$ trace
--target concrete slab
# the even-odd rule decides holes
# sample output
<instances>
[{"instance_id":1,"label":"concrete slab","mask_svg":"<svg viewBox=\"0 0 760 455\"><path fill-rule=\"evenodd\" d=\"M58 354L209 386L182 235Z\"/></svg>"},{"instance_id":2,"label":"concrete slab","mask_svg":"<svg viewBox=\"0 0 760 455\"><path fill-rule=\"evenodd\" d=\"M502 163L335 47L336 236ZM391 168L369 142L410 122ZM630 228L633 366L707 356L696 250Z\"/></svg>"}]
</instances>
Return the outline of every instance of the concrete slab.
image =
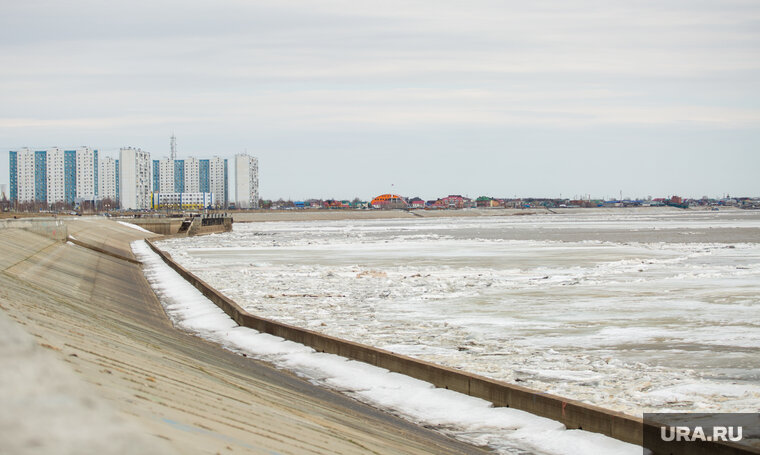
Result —
<instances>
[{"instance_id":1,"label":"concrete slab","mask_svg":"<svg viewBox=\"0 0 760 455\"><path fill-rule=\"evenodd\" d=\"M69 235L87 243L123 256L134 258L129 245L132 240L139 239L157 237L158 235L143 232L123 225L109 218L97 217L80 217L78 218L66 221Z\"/></svg>"},{"instance_id":2,"label":"concrete slab","mask_svg":"<svg viewBox=\"0 0 760 455\"><path fill-rule=\"evenodd\" d=\"M0 419L0 452L16 454L79 454L84 453L119 454L176 453L168 442L152 435L129 419L124 418L109 402L98 395L92 386L81 379L67 366L48 351L55 348L46 344L41 345L0 310L0 402L2 406Z\"/></svg>"},{"instance_id":3,"label":"concrete slab","mask_svg":"<svg viewBox=\"0 0 760 455\"><path fill-rule=\"evenodd\" d=\"M92 396L105 401L123 419L130 422L149 442L157 438L179 453L314 453L318 454L411 453L483 453L480 449L452 440L376 410L337 393L324 390L270 366L226 351L218 346L173 329L138 266L82 247L60 243L47 245L36 236L0 231L0 252L13 243L17 249L14 260L26 254L27 259L4 261L0 275L0 309L51 355L93 389ZM78 223L73 227L78 238L121 249L144 234L124 226L125 232L108 219ZM0 452L14 453L19 441L0 436ZM26 415L31 425L45 421L45 416ZM0 411L6 421L12 418L3 405ZM8 358L8 362L23 362L23 357ZM39 392L44 394L49 385L40 385Z\"/></svg>"}]
</instances>

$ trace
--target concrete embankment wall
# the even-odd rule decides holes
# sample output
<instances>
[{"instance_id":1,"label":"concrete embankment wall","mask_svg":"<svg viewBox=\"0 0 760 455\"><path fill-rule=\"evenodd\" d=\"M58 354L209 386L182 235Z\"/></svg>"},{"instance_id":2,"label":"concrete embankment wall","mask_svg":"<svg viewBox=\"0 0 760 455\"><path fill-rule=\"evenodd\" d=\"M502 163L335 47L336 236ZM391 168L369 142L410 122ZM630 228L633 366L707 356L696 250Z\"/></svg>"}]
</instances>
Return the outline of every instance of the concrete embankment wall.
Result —
<instances>
[{"instance_id":1,"label":"concrete embankment wall","mask_svg":"<svg viewBox=\"0 0 760 455\"><path fill-rule=\"evenodd\" d=\"M40 219L28 218L26 219L0 220L0 228L5 229L22 229L54 240L65 241L68 236L67 226L63 220L55 219Z\"/></svg>"},{"instance_id":2,"label":"concrete embankment wall","mask_svg":"<svg viewBox=\"0 0 760 455\"><path fill-rule=\"evenodd\" d=\"M154 233L167 236L178 234L184 220L180 218L174 218L170 219L162 218L136 218L132 219L125 219L125 221L139 226ZM197 217L192 220L191 225L187 232L181 234L190 236L231 231L233 221L231 217L221 218L201 218Z\"/></svg>"},{"instance_id":3,"label":"concrete embankment wall","mask_svg":"<svg viewBox=\"0 0 760 455\"><path fill-rule=\"evenodd\" d=\"M125 219L124 221L137 225L145 229L160 235L172 235L177 233L183 221L181 218L167 219L153 219L147 218L143 219L137 218L132 219Z\"/></svg>"},{"instance_id":4,"label":"concrete embankment wall","mask_svg":"<svg viewBox=\"0 0 760 455\"><path fill-rule=\"evenodd\" d=\"M150 240L146 239L147 243L165 262L240 325L312 347L319 352L334 354L373 365L431 383L437 387L452 390L489 401L498 407L510 407L561 422L569 429L580 429L603 434L619 440L638 445L642 444L644 430L659 433L660 425L632 416L569 399L445 367L362 344L356 343L252 315L244 310L235 302L222 294L173 260L169 254L156 247ZM753 454L760 453L756 448L730 442L712 441L700 443L700 453L722 455ZM679 443L679 453L691 453L695 446L683 441ZM652 448L655 454L671 452L673 444Z\"/></svg>"},{"instance_id":5,"label":"concrete embankment wall","mask_svg":"<svg viewBox=\"0 0 760 455\"><path fill-rule=\"evenodd\" d=\"M104 249L94 245L84 242L78 240L74 238L69 236L67 240L74 244L94 251L103 254L135 264L140 264L140 262L132 258L127 257Z\"/></svg>"},{"instance_id":6,"label":"concrete embankment wall","mask_svg":"<svg viewBox=\"0 0 760 455\"><path fill-rule=\"evenodd\" d=\"M230 216L225 218L204 218L206 219L197 218L193 219L191 226L188 231L188 235L192 236L197 235L209 234L213 233L228 232L232 230L232 224L233 220Z\"/></svg>"}]
</instances>

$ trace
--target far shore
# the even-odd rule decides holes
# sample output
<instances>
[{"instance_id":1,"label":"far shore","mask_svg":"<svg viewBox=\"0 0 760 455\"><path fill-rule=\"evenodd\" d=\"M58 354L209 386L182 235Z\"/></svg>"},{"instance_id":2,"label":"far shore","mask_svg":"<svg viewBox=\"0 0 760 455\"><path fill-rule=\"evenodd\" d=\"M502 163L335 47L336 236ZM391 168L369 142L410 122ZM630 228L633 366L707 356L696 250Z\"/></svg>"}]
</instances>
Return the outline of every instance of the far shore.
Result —
<instances>
[{"instance_id":1,"label":"far shore","mask_svg":"<svg viewBox=\"0 0 760 455\"><path fill-rule=\"evenodd\" d=\"M650 213L654 214L696 212L711 211L709 207L697 207L685 209L670 207L610 207L588 208L554 208L532 207L523 209L503 208L436 209L392 210L362 209L304 209L282 210L269 209L241 211L232 210L228 211L219 210L213 212L226 214L233 217L234 222L242 223L278 221L343 220L384 219L440 218L455 217L490 217L513 216L548 215L592 215L616 213L645 214ZM40 212L0 212L0 219L49 218L77 218L77 215ZM116 217L132 217L133 212L112 211L107 214ZM743 213L749 211L734 207L721 207L718 211ZM83 213L84 216L96 216L106 214L102 213ZM152 215L163 215L163 211L155 211ZM146 216L146 212L138 212L141 216Z\"/></svg>"},{"instance_id":2,"label":"far shore","mask_svg":"<svg viewBox=\"0 0 760 455\"><path fill-rule=\"evenodd\" d=\"M697 208L683 209L671 207L615 207L611 208L528 208L524 209L500 208L457 209L439 210L374 210L370 209L356 210L336 210L314 209L237 211L227 212L232 216L235 223L282 221L339 220L388 219L433 218L446 217L481 217L571 214L582 215L621 213L641 214L646 213L658 214L667 213L701 212L710 210L705 208ZM745 210L731 207L719 209L725 211L745 212Z\"/></svg>"}]
</instances>

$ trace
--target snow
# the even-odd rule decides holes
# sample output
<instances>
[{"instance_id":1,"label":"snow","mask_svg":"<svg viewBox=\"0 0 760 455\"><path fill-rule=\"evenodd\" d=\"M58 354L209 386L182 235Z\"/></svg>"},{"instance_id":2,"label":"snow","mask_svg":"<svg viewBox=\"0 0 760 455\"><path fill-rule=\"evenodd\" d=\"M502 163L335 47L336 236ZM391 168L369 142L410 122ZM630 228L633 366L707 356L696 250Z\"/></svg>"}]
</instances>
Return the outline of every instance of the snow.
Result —
<instances>
[{"instance_id":1,"label":"snow","mask_svg":"<svg viewBox=\"0 0 760 455\"><path fill-rule=\"evenodd\" d=\"M490 446L499 453L512 453L537 452L549 454L639 454L642 448L598 434L580 430L567 430L561 423L511 408L496 408L486 401L448 390L434 388L431 384L377 367L330 354L318 353L309 347L237 325L223 312L169 267L142 240L132 243L133 252L143 264L145 276L154 288L172 321L176 326L223 345L227 349L269 362L281 368L285 368L317 384L343 392L361 401L390 411L416 423L432 427L446 434L474 444Z\"/></svg>"},{"instance_id":2,"label":"snow","mask_svg":"<svg viewBox=\"0 0 760 455\"><path fill-rule=\"evenodd\" d=\"M127 227L150 234L154 234L154 233L139 226L134 224L122 221L116 221L119 223Z\"/></svg>"}]
</instances>

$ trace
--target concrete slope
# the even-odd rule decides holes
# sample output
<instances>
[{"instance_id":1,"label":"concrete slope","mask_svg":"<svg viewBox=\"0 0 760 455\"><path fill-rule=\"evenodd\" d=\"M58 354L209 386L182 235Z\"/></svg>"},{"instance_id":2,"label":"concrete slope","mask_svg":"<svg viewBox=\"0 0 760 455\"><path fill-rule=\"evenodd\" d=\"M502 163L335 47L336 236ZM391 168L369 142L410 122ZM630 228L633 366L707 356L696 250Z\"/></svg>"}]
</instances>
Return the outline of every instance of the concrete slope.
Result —
<instances>
[{"instance_id":1,"label":"concrete slope","mask_svg":"<svg viewBox=\"0 0 760 455\"><path fill-rule=\"evenodd\" d=\"M320 454L383 453L482 453L479 449L446 438L365 406L341 395L318 388L298 378L261 363L227 352L220 347L172 328L138 266L76 245L53 243L34 234L8 229L0 231L0 310L33 336L52 360L66 366L91 394L96 415L99 409L112 409L131 431L140 435L142 453L166 453L168 447L180 453L316 453ZM143 238L140 232L113 230L108 220L95 220L74 233L80 240L123 249L128 239ZM81 454L106 439L111 439L110 433L92 426L91 441L78 439ZM0 435L0 453L19 448L10 442L28 441L8 432ZM55 394L50 395L52 385L41 378L36 392L60 403ZM2 355L2 369L17 367L20 358ZM68 416L71 407L63 404L43 411L48 415L58 412ZM31 414L23 417L32 422L46 422L31 406ZM21 445L30 453L62 453L55 450L39 450ZM38 429L38 442L48 437L44 425ZM9 409L0 405L0 419L8 419ZM87 232L99 232L98 238L88 238Z\"/></svg>"},{"instance_id":2,"label":"concrete slope","mask_svg":"<svg viewBox=\"0 0 760 455\"><path fill-rule=\"evenodd\" d=\"M134 258L134 256L129 245L132 240L139 239L157 237L158 235L144 232L123 225L113 220L97 217L80 217L71 220L67 220L67 226L69 234L79 240L119 255Z\"/></svg>"},{"instance_id":3,"label":"concrete slope","mask_svg":"<svg viewBox=\"0 0 760 455\"><path fill-rule=\"evenodd\" d=\"M85 452L105 454L177 453L168 442L153 436L117 411L107 400L97 398L96 388L82 380L63 362L57 360L51 351L40 346L33 337L10 319L4 312L0 310L0 401L2 408L0 415L0 453L17 454L77 454Z\"/></svg>"}]
</instances>

